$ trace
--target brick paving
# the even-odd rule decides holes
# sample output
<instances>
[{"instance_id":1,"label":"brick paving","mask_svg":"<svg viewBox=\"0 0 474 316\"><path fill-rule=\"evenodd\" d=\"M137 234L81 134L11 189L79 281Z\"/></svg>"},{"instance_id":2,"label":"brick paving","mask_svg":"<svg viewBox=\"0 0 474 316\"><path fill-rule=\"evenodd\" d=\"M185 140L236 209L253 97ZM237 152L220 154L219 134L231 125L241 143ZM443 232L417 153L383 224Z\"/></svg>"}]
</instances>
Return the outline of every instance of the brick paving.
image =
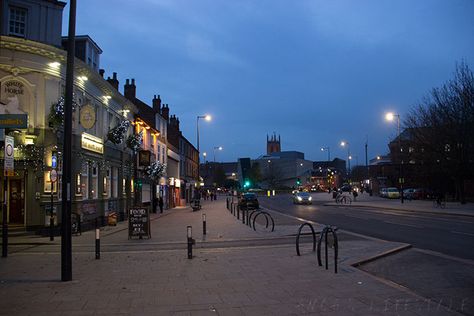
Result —
<instances>
[{"instance_id":1,"label":"brick paving","mask_svg":"<svg viewBox=\"0 0 474 316\"><path fill-rule=\"evenodd\" d=\"M73 282L60 282L60 237L51 242L45 237L22 236L12 241L9 257L0 259L0 315L270 315L428 315L457 315L452 309L428 300L400 287L372 276L352 266L355 262L404 245L368 238L343 238L340 245L339 273L334 275L332 261L328 270L318 266L310 243L303 243L300 258L296 255L294 239L287 236L296 233L299 222L281 227L277 225L273 234L259 225L256 232L237 220L225 207L225 201L203 202L203 210L195 212L188 208L169 210L162 214L152 214L152 239L128 240L126 222L102 229L102 251L100 260L94 260L94 232L87 232L73 238ZM192 224L196 242L193 260L187 259L186 246L186 228ZM206 213L208 232L204 239L202 233L202 213ZM274 243L285 238L290 242ZM329 252L332 259L332 248Z\"/></svg>"}]
</instances>

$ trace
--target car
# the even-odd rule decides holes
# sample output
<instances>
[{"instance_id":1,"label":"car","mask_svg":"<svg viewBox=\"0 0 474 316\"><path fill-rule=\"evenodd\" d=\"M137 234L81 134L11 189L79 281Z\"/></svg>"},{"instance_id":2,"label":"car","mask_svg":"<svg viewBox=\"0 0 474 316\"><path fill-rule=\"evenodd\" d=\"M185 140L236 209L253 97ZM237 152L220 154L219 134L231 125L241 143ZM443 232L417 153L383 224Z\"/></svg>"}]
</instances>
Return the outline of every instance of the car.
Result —
<instances>
[{"instance_id":1,"label":"car","mask_svg":"<svg viewBox=\"0 0 474 316\"><path fill-rule=\"evenodd\" d=\"M379 191L379 196L382 197L387 197L387 188L381 188Z\"/></svg>"},{"instance_id":2,"label":"car","mask_svg":"<svg viewBox=\"0 0 474 316\"><path fill-rule=\"evenodd\" d=\"M403 195L405 199L410 199L408 200L415 199L415 189L413 188L408 188L403 190Z\"/></svg>"},{"instance_id":3,"label":"car","mask_svg":"<svg viewBox=\"0 0 474 316\"><path fill-rule=\"evenodd\" d=\"M293 203L296 204L312 204L312 199L311 195L307 192L297 192L293 197Z\"/></svg>"},{"instance_id":4,"label":"car","mask_svg":"<svg viewBox=\"0 0 474 316\"><path fill-rule=\"evenodd\" d=\"M386 197L390 199L396 199L400 198L400 193L398 189L394 187L390 187L385 191L387 191L387 195Z\"/></svg>"},{"instance_id":5,"label":"car","mask_svg":"<svg viewBox=\"0 0 474 316\"><path fill-rule=\"evenodd\" d=\"M257 196L257 195L258 194L249 192L241 195L238 204L240 209L257 209L259 208L259 204Z\"/></svg>"},{"instance_id":6,"label":"car","mask_svg":"<svg viewBox=\"0 0 474 316\"><path fill-rule=\"evenodd\" d=\"M432 199L434 198L434 194L432 190L425 188L416 188L414 194L414 199Z\"/></svg>"},{"instance_id":7,"label":"car","mask_svg":"<svg viewBox=\"0 0 474 316\"><path fill-rule=\"evenodd\" d=\"M339 190L341 192L352 192L352 186L348 184L343 184Z\"/></svg>"}]
</instances>

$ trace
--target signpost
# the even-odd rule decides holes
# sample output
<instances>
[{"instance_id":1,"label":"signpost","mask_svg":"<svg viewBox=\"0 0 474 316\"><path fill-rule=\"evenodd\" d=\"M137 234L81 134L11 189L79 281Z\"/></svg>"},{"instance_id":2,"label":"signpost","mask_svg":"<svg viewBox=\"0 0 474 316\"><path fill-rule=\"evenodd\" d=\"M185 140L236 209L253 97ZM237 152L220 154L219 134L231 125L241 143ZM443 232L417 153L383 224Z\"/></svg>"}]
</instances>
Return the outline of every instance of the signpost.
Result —
<instances>
[{"instance_id":1,"label":"signpost","mask_svg":"<svg viewBox=\"0 0 474 316\"><path fill-rule=\"evenodd\" d=\"M149 209L144 207L137 207L129 209L129 234L128 238L136 237L138 236L140 240L145 236L151 238L150 224L149 213Z\"/></svg>"},{"instance_id":2,"label":"signpost","mask_svg":"<svg viewBox=\"0 0 474 316\"><path fill-rule=\"evenodd\" d=\"M55 216L53 212L54 196L54 184L57 180L57 173L56 169L54 169L50 171L51 191L51 203L50 222L50 241L54 241L54 218ZM53 167L54 168L56 164L56 156L53 155L52 163Z\"/></svg>"},{"instance_id":3,"label":"signpost","mask_svg":"<svg viewBox=\"0 0 474 316\"><path fill-rule=\"evenodd\" d=\"M10 136L5 136L4 166L4 194L3 201L2 224L2 257L7 257L8 253L8 241L7 204L7 182L8 176L14 176L14 138Z\"/></svg>"}]
</instances>

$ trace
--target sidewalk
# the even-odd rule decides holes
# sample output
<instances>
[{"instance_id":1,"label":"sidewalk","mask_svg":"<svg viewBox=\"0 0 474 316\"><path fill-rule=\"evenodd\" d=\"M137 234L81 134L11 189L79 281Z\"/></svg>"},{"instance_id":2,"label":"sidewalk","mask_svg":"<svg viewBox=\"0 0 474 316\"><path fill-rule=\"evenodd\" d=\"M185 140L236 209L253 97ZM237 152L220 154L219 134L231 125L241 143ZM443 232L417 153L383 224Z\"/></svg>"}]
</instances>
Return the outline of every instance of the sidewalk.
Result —
<instances>
[{"instance_id":1,"label":"sidewalk","mask_svg":"<svg viewBox=\"0 0 474 316\"><path fill-rule=\"evenodd\" d=\"M193 212L190 208L168 210L161 214L152 214L151 239L128 239L127 223L120 223L114 227L106 227L101 232L101 260L94 260L94 231L73 237L73 282L60 282L60 237L51 242L45 237L23 237L9 249L17 251L0 260L0 315L257 315L299 315L304 314L321 315L331 313L335 315L458 315L455 311L459 306L446 307L416 295L408 290L376 278L352 266L357 262L407 245L368 238L341 235L338 274L334 274L333 251L329 250L329 270L317 266L316 256L311 251L311 243L301 244L301 257L296 256L294 237L287 237L292 228L297 229L299 222L279 227L277 218L275 232L270 232L259 225L255 231L238 220L225 208L225 201L223 197L217 201L204 201L202 211ZM194 237L197 243L193 250L194 259L187 259L186 244L186 228L192 224ZM206 213L207 235L202 234L202 213ZM36 243L32 248L25 248L29 238Z\"/></svg>"},{"instance_id":2,"label":"sidewalk","mask_svg":"<svg viewBox=\"0 0 474 316\"><path fill-rule=\"evenodd\" d=\"M366 207L417 212L424 212L428 213L452 215L469 216L474 216L474 204L472 203L462 204L458 202L447 202L445 208L443 209L433 206L433 201L429 200L406 200L405 198L403 205L399 199L388 199L375 196L370 196L366 193L358 195L355 202L353 201L351 205L344 205L335 203L334 199L332 199L332 194L322 193L316 193L316 200L327 202L323 205L332 206Z\"/></svg>"}]
</instances>

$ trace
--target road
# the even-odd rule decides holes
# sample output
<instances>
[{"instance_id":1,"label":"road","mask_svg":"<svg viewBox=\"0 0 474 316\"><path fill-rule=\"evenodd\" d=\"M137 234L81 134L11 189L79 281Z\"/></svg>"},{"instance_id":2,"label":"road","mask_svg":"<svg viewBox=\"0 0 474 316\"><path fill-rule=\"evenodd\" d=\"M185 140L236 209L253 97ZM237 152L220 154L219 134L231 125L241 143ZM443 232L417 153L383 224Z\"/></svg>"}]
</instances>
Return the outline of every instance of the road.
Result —
<instances>
[{"instance_id":1,"label":"road","mask_svg":"<svg viewBox=\"0 0 474 316\"><path fill-rule=\"evenodd\" d=\"M433 214L418 212L400 211L354 207L323 206L324 201L314 201L312 205L294 205L290 194L266 198L260 198L260 203L263 207L289 215L319 223L333 225L345 230L386 240L409 243L418 248L431 250L461 258L474 260L474 217Z\"/></svg>"}]
</instances>

